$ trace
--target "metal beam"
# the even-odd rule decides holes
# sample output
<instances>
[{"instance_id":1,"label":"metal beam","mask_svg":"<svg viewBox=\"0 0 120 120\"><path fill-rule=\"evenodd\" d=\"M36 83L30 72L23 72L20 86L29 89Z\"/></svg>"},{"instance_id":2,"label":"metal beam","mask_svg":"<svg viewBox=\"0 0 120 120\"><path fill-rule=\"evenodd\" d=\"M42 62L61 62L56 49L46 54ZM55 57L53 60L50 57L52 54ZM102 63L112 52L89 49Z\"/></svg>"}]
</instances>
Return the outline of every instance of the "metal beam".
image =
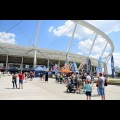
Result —
<instances>
[{"instance_id":1,"label":"metal beam","mask_svg":"<svg viewBox=\"0 0 120 120\"><path fill-rule=\"evenodd\" d=\"M77 22L75 22L75 26L73 31L71 39L69 44L68 47L66 55L66 62L69 63L68 57L70 56L68 56L70 48L72 44L73 39L77 25Z\"/></svg>"},{"instance_id":2,"label":"metal beam","mask_svg":"<svg viewBox=\"0 0 120 120\"><path fill-rule=\"evenodd\" d=\"M108 42L107 42L102 52L101 57L102 58L104 52L108 44Z\"/></svg>"},{"instance_id":3,"label":"metal beam","mask_svg":"<svg viewBox=\"0 0 120 120\"><path fill-rule=\"evenodd\" d=\"M110 57L106 60L107 62L105 63L108 63L110 59L112 54L114 53L110 51L109 56L107 57Z\"/></svg>"},{"instance_id":4,"label":"metal beam","mask_svg":"<svg viewBox=\"0 0 120 120\"><path fill-rule=\"evenodd\" d=\"M114 51L114 45L111 39L102 31L94 26L83 20L73 20L71 21L75 21L79 24L95 32L96 32L108 41L112 48L111 53L115 52Z\"/></svg>"},{"instance_id":5,"label":"metal beam","mask_svg":"<svg viewBox=\"0 0 120 120\"><path fill-rule=\"evenodd\" d=\"M41 21L39 21L38 26L37 34L36 37L35 46L34 59L33 67L35 68L37 63L37 51L38 39L40 29L40 25Z\"/></svg>"},{"instance_id":6,"label":"metal beam","mask_svg":"<svg viewBox=\"0 0 120 120\"><path fill-rule=\"evenodd\" d=\"M97 37L98 33L96 33L94 40L93 40L91 48L89 52L88 57L90 57L91 52L93 48L95 41Z\"/></svg>"},{"instance_id":7,"label":"metal beam","mask_svg":"<svg viewBox=\"0 0 120 120\"><path fill-rule=\"evenodd\" d=\"M107 63L106 61L107 65L111 57L111 54L107 60L106 59Z\"/></svg>"},{"instance_id":8,"label":"metal beam","mask_svg":"<svg viewBox=\"0 0 120 120\"><path fill-rule=\"evenodd\" d=\"M35 47L37 47L38 43L38 37L40 32L40 28L41 20L39 20L37 33L36 38Z\"/></svg>"},{"instance_id":9,"label":"metal beam","mask_svg":"<svg viewBox=\"0 0 120 120\"><path fill-rule=\"evenodd\" d=\"M75 31L77 26L77 22L76 21L75 25L72 35L69 45L67 50L67 54L68 54L72 43Z\"/></svg>"}]
</instances>

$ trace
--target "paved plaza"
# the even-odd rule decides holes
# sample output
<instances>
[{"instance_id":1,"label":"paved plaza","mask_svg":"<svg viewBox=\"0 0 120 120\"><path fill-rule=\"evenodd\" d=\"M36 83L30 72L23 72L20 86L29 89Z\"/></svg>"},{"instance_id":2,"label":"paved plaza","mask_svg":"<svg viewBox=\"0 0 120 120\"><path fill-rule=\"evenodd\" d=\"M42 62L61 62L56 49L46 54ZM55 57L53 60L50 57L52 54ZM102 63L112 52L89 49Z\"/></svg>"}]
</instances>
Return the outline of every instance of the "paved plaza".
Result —
<instances>
[{"instance_id":1,"label":"paved plaza","mask_svg":"<svg viewBox=\"0 0 120 120\"><path fill-rule=\"evenodd\" d=\"M31 82L28 78L28 82L23 84L23 89L13 89L12 86L12 77L10 76L2 76L0 79L0 100L86 100L86 96L83 92L79 94L75 93L66 93L66 85L64 84L56 83L55 79L53 79L49 78L48 83L44 83L46 82L39 79L41 78L34 78ZM105 89L106 96L106 100L120 100L120 86L114 85L108 85ZM91 100L101 100L101 97L97 96L97 89L94 84L94 91L93 89ZM18 82L18 77L17 79L17 84Z\"/></svg>"}]
</instances>

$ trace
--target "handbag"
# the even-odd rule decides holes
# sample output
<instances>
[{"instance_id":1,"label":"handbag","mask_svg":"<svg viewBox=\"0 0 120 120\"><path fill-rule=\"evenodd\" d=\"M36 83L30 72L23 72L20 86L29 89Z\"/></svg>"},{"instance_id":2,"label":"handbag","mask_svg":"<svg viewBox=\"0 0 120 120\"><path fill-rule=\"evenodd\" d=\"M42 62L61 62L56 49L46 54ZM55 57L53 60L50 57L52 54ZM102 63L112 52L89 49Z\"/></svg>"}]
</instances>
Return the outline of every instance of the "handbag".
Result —
<instances>
[{"instance_id":1,"label":"handbag","mask_svg":"<svg viewBox=\"0 0 120 120\"><path fill-rule=\"evenodd\" d=\"M105 86L107 86L107 79L105 79L104 87Z\"/></svg>"}]
</instances>

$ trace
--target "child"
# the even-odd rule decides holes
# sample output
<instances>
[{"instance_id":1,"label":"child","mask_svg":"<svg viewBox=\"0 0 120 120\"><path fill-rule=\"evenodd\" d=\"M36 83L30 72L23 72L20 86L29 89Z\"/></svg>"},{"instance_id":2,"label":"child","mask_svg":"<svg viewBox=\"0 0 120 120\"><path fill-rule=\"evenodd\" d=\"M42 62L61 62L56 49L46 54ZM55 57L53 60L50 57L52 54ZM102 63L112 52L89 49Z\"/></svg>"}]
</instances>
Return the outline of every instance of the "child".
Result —
<instances>
[{"instance_id":1,"label":"child","mask_svg":"<svg viewBox=\"0 0 120 120\"><path fill-rule=\"evenodd\" d=\"M92 91L91 82L92 81L88 80L86 82L85 88L87 99L88 101L88 97L90 101L91 99L91 95Z\"/></svg>"}]
</instances>

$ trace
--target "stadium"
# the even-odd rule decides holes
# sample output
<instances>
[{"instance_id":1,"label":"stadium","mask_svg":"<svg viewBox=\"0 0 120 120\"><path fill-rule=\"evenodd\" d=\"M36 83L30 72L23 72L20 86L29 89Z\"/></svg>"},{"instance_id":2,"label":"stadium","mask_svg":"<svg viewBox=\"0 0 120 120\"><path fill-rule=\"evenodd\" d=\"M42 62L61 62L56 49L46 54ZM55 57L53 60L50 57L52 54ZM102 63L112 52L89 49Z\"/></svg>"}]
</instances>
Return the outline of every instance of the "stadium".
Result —
<instances>
[{"instance_id":1,"label":"stadium","mask_svg":"<svg viewBox=\"0 0 120 120\"><path fill-rule=\"evenodd\" d=\"M102 58L102 62L101 60L102 65L101 66L106 74L107 74L107 64L110 59L112 54L114 51L114 45L112 41L104 32L87 22L83 20L72 20L74 24L74 29L69 43L67 51L62 51L47 49L39 48L35 46L23 46L15 44L12 44L0 43L0 64L1 70L7 70L12 67L16 67L20 70L22 70L28 66L31 68L35 67L38 65L44 65L49 68L51 66L49 65L54 65L56 64L60 67L64 66L65 62L70 62L74 61L77 65L78 69L80 65L84 63L85 64L85 68L84 68L87 72L88 66L87 60L90 59L91 61L91 67L90 69L92 73L95 72L96 72L96 68L98 68L99 64L98 62L99 60L92 57L92 51L94 47L95 43L98 39L100 37L102 37L103 38L105 42L104 43L103 48L99 56ZM89 50L87 56L85 56L73 53L70 53L69 50L72 44L73 39L74 41L74 37L75 31L77 26L81 26L80 25L94 32L94 36L95 35ZM109 50L108 52L107 46L109 46ZM104 55L104 54L107 50L107 54Z\"/></svg>"}]
</instances>

